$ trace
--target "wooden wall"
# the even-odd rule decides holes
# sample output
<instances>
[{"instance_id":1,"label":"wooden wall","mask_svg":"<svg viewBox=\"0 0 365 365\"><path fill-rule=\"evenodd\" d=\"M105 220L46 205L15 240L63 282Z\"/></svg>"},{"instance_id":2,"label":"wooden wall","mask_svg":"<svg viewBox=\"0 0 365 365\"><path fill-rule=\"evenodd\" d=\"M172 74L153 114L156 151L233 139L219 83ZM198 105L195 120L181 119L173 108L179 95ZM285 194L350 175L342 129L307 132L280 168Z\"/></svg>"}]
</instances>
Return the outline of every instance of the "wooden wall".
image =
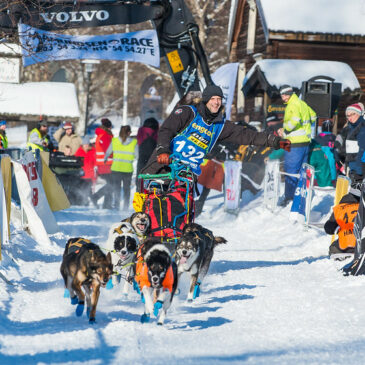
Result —
<instances>
[{"instance_id":1,"label":"wooden wall","mask_svg":"<svg viewBox=\"0 0 365 365\"><path fill-rule=\"evenodd\" d=\"M240 0L244 10L239 15L243 17L235 25L239 24L239 29L236 29L233 41L233 45L230 57L231 62L245 62L247 72L255 62L253 55L258 53L262 53L264 59L292 59L315 60L327 60L344 62L350 65L358 79L362 90L364 94L361 98L349 96L341 99L339 111L339 122L340 126L344 124L344 111L346 106L354 102L361 101L365 104L365 42L355 43L356 39L352 36L347 43L341 42L337 43L333 41L332 37L330 42L312 42L295 40L295 38L303 39L300 34L290 33L291 40L272 40L266 41L259 13L257 11L255 46L253 54L247 54L246 50L247 46L247 35L249 6L245 0ZM249 114L252 120L264 120L264 110L255 111L254 106L254 98L245 98L245 114ZM244 116L232 114L232 119L240 120ZM279 103L281 100L273 101Z\"/></svg>"}]
</instances>

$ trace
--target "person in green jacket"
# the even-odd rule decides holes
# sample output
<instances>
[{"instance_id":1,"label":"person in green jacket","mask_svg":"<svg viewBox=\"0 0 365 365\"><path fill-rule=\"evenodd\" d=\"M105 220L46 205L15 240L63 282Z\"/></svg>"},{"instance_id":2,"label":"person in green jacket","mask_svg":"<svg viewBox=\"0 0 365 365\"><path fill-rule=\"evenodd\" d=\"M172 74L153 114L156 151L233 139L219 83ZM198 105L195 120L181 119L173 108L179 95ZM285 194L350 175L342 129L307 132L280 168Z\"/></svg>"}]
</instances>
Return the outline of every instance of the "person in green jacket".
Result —
<instances>
[{"instance_id":1,"label":"person in green jacket","mask_svg":"<svg viewBox=\"0 0 365 365\"><path fill-rule=\"evenodd\" d=\"M300 100L294 92L292 87L288 85L283 85L280 89L280 94L283 101L287 105L284 116L283 124L283 128L279 130L279 135L284 138L288 139L291 143L291 151L285 151L284 160L284 171L291 175L285 175L285 194L279 205L286 206L289 202L293 200L298 180L294 175L299 173L302 165L308 161L309 145L311 141L311 126L316 120L316 114L304 101Z\"/></svg>"},{"instance_id":2,"label":"person in green jacket","mask_svg":"<svg viewBox=\"0 0 365 365\"><path fill-rule=\"evenodd\" d=\"M130 137L131 133L131 127L127 125L121 127L120 132L118 137L114 137L105 154L104 161L106 161L113 152L113 161L111 167L111 174L113 202L113 209L119 210L120 206L121 188L121 182L123 182L123 192L124 197L123 210L127 210L129 205L131 181L133 172L133 162L136 156L135 155L137 140Z\"/></svg>"},{"instance_id":3,"label":"person in green jacket","mask_svg":"<svg viewBox=\"0 0 365 365\"><path fill-rule=\"evenodd\" d=\"M331 174L331 170L328 158L323 150L321 145L314 139L310 143L309 160L309 164L314 167L315 171L315 179L319 187L325 187L329 186L333 187Z\"/></svg>"},{"instance_id":4,"label":"person in green jacket","mask_svg":"<svg viewBox=\"0 0 365 365\"><path fill-rule=\"evenodd\" d=\"M8 141L5 130L6 130L6 122L5 120L1 120L0 123L0 149L7 149L8 147Z\"/></svg>"}]
</instances>

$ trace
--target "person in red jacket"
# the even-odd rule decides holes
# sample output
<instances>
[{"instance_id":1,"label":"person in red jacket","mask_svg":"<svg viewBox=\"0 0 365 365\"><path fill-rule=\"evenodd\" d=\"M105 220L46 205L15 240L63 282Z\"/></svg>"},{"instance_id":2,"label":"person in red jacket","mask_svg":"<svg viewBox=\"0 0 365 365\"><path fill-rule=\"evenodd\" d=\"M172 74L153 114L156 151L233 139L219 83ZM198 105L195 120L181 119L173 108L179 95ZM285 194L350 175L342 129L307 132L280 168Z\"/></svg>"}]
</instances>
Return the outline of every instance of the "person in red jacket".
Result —
<instances>
[{"instance_id":1,"label":"person in red jacket","mask_svg":"<svg viewBox=\"0 0 365 365\"><path fill-rule=\"evenodd\" d=\"M83 167L82 167L84 174L82 177L82 189L84 193L85 203L87 203L88 198L91 197L92 188L92 184L96 181L95 169L94 168L96 164L96 152L95 148L91 146L90 142L89 137L85 136L82 140L82 145L76 150L75 156L83 157Z\"/></svg>"},{"instance_id":2,"label":"person in red jacket","mask_svg":"<svg viewBox=\"0 0 365 365\"><path fill-rule=\"evenodd\" d=\"M96 136L95 148L96 150L96 163L98 175L102 177L107 183L99 189L96 193L91 196L91 199L94 205L97 207L97 203L100 198L104 196L103 209L112 209L112 192L111 169L111 165L113 161L111 154L105 164L104 162L105 154L108 148L111 143L113 136L111 129L112 125L111 121L107 118L103 118L101 121L102 125L95 130Z\"/></svg>"}]
</instances>

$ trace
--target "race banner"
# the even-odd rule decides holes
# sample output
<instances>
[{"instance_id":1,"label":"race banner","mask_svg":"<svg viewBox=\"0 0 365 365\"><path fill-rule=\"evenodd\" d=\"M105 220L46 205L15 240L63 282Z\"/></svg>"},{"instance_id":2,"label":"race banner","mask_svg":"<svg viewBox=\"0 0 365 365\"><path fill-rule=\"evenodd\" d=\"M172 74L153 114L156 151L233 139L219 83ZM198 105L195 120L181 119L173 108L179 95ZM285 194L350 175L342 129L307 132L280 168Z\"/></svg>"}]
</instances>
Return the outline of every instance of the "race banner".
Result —
<instances>
[{"instance_id":1,"label":"race banner","mask_svg":"<svg viewBox=\"0 0 365 365\"><path fill-rule=\"evenodd\" d=\"M312 191L313 184L314 178L314 168L310 165L304 163L301 170L292 205L291 207L290 218L291 221L297 221L304 224L308 224L311 209Z\"/></svg>"},{"instance_id":2,"label":"race banner","mask_svg":"<svg viewBox=\"0 0 365 365\"><path fill-rule=\"evenodd\" d=\"M59 231L56 221L48 203L41 181L36 168L36 164L34 156L32 152L27 152L19 163L13 161L15 176L21 203L27 216L30 230L33 235L36 239L41 228L40 225L45 228L46 232L49 234L53 234Z\"/></svg>"},{"instance_id":3,"label":"race banner","mask_svg":"<svg viewBox=\"0 0 365 365\"><path fill-rule=\"evenodd\" d=\"M160 54L157 34L155 30L143 30L135 32L104 35L90 35L76 36L52 33L28 26L24 24L20 24L18 28L20 41L22 50L23 62L24 67L37 63L60 60L75 59L82 59L115 60L139 62L157 67L160 65Z\"/></svg>"},{"instance_id":4,"label":"race banner","mask_svg":"<svg viewBox=\"0 0 365 365\"><path fill-rule=\"evenodd\" d=\"M241 171L242 161L233 161L229 160L224 162L225 178L225 189L224 193L225 197L224 202L225 211L231 213L238 214L241 194Z\"/></svg>"},{"instance_id":5,"label":"race banner","mask_svg":"<svg viewBox=\"0 0 365 365\"><path fill-rule=\"evenodd\" d=\"M268 208L272 211L276 210L279 197L280 188L279 181L280 177L279 173L280 165L280 159L275 159L273 160L268 160L265 167L264 188L264 206Z\"/></svg>"},{"instance_id":6,"label":"race banner","mask_svg":"<svg viewBox=\"0 0 365 365\"><path fill-rule=\"evenodd\" d=\"M238 67L239 63L228 63L218 68L211 76L213 81L216 85L221 87L224 96L223 100L223 104L225 104L226 119L230 120L231 109L235 90Z\"/></svg>"}]
</instances>

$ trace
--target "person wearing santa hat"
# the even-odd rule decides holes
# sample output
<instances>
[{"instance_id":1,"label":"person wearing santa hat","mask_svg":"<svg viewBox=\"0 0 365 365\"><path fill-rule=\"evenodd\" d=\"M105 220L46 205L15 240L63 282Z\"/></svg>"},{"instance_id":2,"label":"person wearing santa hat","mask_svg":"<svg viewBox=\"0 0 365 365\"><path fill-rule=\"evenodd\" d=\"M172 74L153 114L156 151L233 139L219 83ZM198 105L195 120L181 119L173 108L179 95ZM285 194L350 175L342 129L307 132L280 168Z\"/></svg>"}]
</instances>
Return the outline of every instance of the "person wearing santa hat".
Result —
<instances>
[{"instance_id":1,"label":"person wearing santa hat","mask_svg":"<svg viewBox=\"0 0 365 365\"><path fill-rule=\"evenodd\" d=\"M349 176L353 183L362 180L364 176L363 165L361 159L365 150L365 128L364 111L364 107L362 103L356 103L346 107L346 118L348 122L341 132L336 138L335 145L336 149L345 156L345 161L346 167L349 171Z\"/></svg>"}]
</instances>

